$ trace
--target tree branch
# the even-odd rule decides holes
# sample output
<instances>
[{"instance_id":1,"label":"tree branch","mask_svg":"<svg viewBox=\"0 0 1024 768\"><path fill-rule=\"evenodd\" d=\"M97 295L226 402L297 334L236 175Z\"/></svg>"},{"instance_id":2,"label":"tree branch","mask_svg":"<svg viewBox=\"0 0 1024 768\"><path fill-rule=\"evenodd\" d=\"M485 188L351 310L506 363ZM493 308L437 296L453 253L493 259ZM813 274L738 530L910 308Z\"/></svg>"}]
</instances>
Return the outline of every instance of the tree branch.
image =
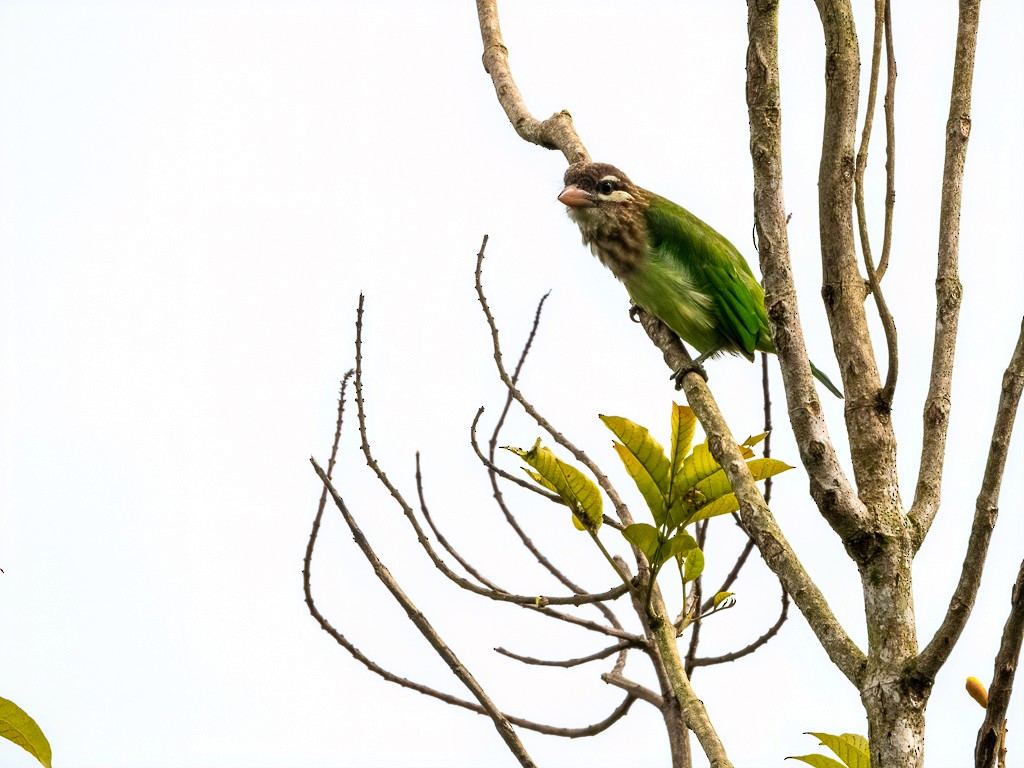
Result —
<instances>
[{"instance_id":1,"label":"tree branch","mask_svg":"<svg viewBox=\"0 0 1024 768\"><path fill-rule=\"evenodd\" d=\"M1011 605L995 660L993 681L990 687L985 719L979 731L975 750L976 768L995 768L999 759L1006 728L1006 718L1015 674L1019 661L1024 635L1024 561L1022 561L1011 595Z\"/></svg>"},{"instance_id":2,"label":"tree branch","mask_svg":"<svg viewBox=\"0 0 1024 768\"><path fill-rule=\"evenodd\" d=\"M549 149L561 150L569 163L589 161L590 157L575 130L570 113L564 110L556 113L546 120L540 122L530 113L512 76L508 61L509 52L502 38L495 0L477 0L477 11L484 49L483 64L485 71L490 75L497 98L517 133L525 140Z\"/></svg>"},{"instance_id":3,"label":"tree branch","mask_svg":"<svg viewBox=\"0 0 1024 768\"><path fill-rule=\"evenodd\" d=\"M860 148L857 155L855 181L855 203L866 274L886 338L888 358L886 382L881 393L881 399L887 408L891 408L898 372L898 355L897 334L893 317L882 294L872 255L865 206L864 178L868 159L868 152L875 109L883 39L887 28L885 23L888 12L888 0L875 0L875 22L869 90ZM885 218L886 234L890 235L894 198L887 196ZM887 185L891 182L893 165L887 161ZM890 113L886 112L887 125L890 121ZM887 89L887 97L892 92ZM891 53L891 46L886 49Z\"/></svg>"},{"instance_id":4,"label":"tree branch","mask_svg":"<svg viewBox=\"0 0 1024 768\"><path fill-rule=\"evenodd\" d=\"M950 103L941 194L936 292L937 305L930 382L923 413L923 436L919 475L910 517L914 530L914 542L917 548L922 544L939 509L951 399L951 388L962 288L958 273L960 217L964 168L971 125L970 110L978 25L980 0L959 0L959 19Z\"/></svg>"},{"instance_id":5,"label":"tree branch","mask_svg":"<svg viewBox=\"0 0 1024 768\"><path fill-rule=\"evenodd\" d=\"M867 514L844 472L833 446L811 375L801 327L790 258L782 180L781 115L778 61L778 7L774 3L765 11L756 0L748 0L747 100L751 134L750 146L754 172L754 202L760 262L766 291L766 306L783 375L789 415L804 466L810 478L810 492L820 512L845 542L870 525Z\"/></svg>"},{"instance_id":6,"label":"tree branch","mask_svg":"<svg viewBox=\"0 0 1024 768\"><path fill-rule=\"evenodd\" d=\"M903 514L896 464L896 443L889 411L881 398L882 389L868 329L864 304L865 286L857 266L852 215L855 171L854 150L859 90L859 50L850 0L816 0L824 33L826 53L825 74L825 115L821 162L819 170L819 217L823 278L822 293L847 397L845 415L858 494L870 514L893 536L899 536ZM861 562L864 554L852 553Z\"/></svg>"},{"instance_id":7,"label":"tree branch","mask_svg":"<svg viewBox=\"0 0 1024 768\"><path fill-rule=\"evenodd\" d=\"M915 674L930 682L947 659L958 639L972 611L979 587L992 534L998 515L998 499L1015 418L1024 387L1024 319L1011 360L1003 376L1000 396L986 466L977 500L973 524L959 580L942 623L931 640L912 665Z\"/></svg>"},{"instance_id":8,"label":"tree branch","mask_svg":"<svg viewBox=\"0 0 1024 768\"><path fill-rule=\"evenodd\" d=\"M313 467L344 517L357 544L372 567L376 575L406 612L409 618L435 651L470 692L491 720L502 739L521 765L531 767L535 765L506 717L493 703L472 675L434 629L425 616L412 602L376 555L369 543L326 474L316 461L311 457Z\"/></svg>"}]
</instances>

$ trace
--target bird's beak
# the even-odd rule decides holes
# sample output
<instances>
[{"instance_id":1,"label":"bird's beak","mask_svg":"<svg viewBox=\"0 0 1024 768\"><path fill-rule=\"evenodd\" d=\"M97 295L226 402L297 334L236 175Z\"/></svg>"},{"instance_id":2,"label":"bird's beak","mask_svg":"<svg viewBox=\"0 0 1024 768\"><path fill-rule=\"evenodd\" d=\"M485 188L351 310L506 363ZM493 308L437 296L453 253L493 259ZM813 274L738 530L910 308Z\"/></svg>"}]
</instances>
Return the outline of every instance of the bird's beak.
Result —
<instances>
[{"instance_id":1,"label":"bird's beak","mask_svg":"<svg viewBox=\"0 0 1024 768\"><path fill-rule=\"evenodd\" d=\"M562 192L558 195L558 200L568 207L573 208L580 208L597 207L591 194L585 191L574 184L570 184L564 188Z\"/></svg>"}]
</instances>

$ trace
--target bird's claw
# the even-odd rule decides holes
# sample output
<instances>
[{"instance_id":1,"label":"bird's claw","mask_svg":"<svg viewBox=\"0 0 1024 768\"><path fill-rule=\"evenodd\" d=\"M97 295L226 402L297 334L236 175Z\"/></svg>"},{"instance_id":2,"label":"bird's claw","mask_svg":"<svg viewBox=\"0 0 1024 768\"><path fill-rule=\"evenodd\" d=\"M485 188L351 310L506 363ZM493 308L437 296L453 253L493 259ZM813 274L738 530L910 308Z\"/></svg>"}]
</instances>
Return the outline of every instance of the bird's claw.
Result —
<instances>
[{"instance_id":1,"label":"bird's claw","mask_svg":"<svg viewBox=\"0 0 1024 768\"><path fill-rule=\"evenodd\" d=\"M634 304L630 306L629 312L629 316L631 320L635 323L640 323L639 314L643 309L638 305Z\"/></svg>"},{"instance_id":2,"label":"bird's claw","mask_svg":"<svg viewBox=\"0 0 1024 768\"><path fill-rule=\"evenodd\" d=\"M678 390L682 389L684 377L691 373L696 373L707 382L708 376L704 366L698 361L691 360L680 365L669 378L675 382L675 389Z\"/></svg>"}]
</instances>

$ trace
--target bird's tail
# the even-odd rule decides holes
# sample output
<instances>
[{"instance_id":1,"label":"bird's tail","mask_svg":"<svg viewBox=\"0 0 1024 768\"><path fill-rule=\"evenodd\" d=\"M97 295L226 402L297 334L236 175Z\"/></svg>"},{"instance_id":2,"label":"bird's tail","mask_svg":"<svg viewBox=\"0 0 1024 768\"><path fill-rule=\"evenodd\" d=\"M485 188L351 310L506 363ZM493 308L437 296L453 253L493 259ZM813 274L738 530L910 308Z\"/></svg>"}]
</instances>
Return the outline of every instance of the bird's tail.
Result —
<instances>
[{"instance_id":1,"label":"bird's tail","mask_svg":"<svg viewBox=\"0 0 1024 768\"><path fill-rule=\"evenodd\" d=\"M810 368L814 377L828 389L833 394L840 399L845 399L842 393L823 372L816 367L813 362L810 362Z\"/></svg>"}]
</instances>

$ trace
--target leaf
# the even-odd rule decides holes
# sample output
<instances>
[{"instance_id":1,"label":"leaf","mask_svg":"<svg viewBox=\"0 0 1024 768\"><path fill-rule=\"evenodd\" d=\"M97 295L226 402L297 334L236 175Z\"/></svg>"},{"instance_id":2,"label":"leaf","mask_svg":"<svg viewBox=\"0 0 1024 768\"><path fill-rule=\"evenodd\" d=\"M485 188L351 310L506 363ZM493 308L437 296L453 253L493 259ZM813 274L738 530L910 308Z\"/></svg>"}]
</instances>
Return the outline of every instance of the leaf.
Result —
<instances>
[{"instance_id":1,"label":"leaf","mask_svg":"<svg viewBox=\"0 0 1024 768\"><path fill-rule=\"evenodd\" d=\"M651 512L655 522L660 528L665 522L666 512L664 495L647 470L636 456L630 452L628 447L618 442L614 442L613 446L619 455L628 473L633 480L643 496Z\"/></svg>"},{"instance_id":2,"label":"leaf","mask_svg":"<svg viewBox=\"0 0 1024 768\"><path fill-rule=\"evenodd\" d=\"M697 549L697 543L691 535L683 531L671 537L664 548L664 557L663 562L673 557L677 558L681 564L693 550Z\"/></svg>"},{"instance_id":3,"label":"leaf","mask_svg":"<svg viewBox=\"0 0 1024 768\"><path fill-rule=\"evenodd\" d=\"M868 746L868 742L866 738L857 734L843 734L838 736L826 733L808 732L808 734L818 738L824 746L828 747L848 768L870 768L870 762Z\"/></svg>"},{"instance_id":4,"label":"leaf","mask_svg":"<svg viewBox=\"0 0 1024 768\"><path fill-rule=\"evenodd\" d=\"M740 446L742 451L743 446L752 448L761 442L767 437L768 433L765 432L758 435L748 437Z\"/></svg>"},{"instance_id":5,"label":"leaf","mask_svg":"<svg viewBox=\"0 0 1024 768\"><path fill-rule=\"evenodd\" d=\"M634 523L623 529L623 536L644 553L649 562L654 562L661 543L661 537L657 528L649 524L643 523Z\"/></svg>"},{"instance_id":6,"label":"leaf","mask_svg":"<svg viewBox=\"0 0 1024 768\"><path fill-rule=\"evenodd\" d=\"M816 768L846 768L843 764L827 756L818 754L813 755L795 756L786 757L787 760L791 759L804 762Z\"/></svg>"},{"instance_id":7,"label":"leaf","mask_svg":"<svg viewBox=\"0 0 1024 768\"><path fill-rule=\"evenodd\" d=\"M574 467L558 459L549 449L542 447L539 437L533 447L527 451L512 447L504 447L519 456L535 469L539 478L527 469L527 473L542 485L558 494L569 507L573 515L574 525L580 529L588 528L597 531L603 520L602 499L596 484Z\"/></svg>"},{"instance_id":8,"label":"leaf","mask_svg":"<svg viewBox=\"0 0 1024 768\"><path fill-rule=\"evenodd\" d=\"M701 520L734 512L739 510L740 506L737 497L731 492L701 507L693 515L688 522L696 522Z\"/></svg>"},{"instance_id":9,"label":"leaf","mask_svg":"<svg viewBox=\"0 0 1024 768\"><path fill-rule=\"evenodd\" d=\"M39 726L30 716L14 703L4 698L0 698L0 736L23 748L47 768L51 768L52 754L48 741Z\"/></svg>"},{"instance_id":10,"label":"leaf","mask_svg":"<svg viewBox=\"0 0 1024 768\"><path fill-rule=\"evenodd\" d=\"M683 574L684 584L694 580L700 576L704 569L705 562L703 553L696 545L686 556Z\"/></svg>"},{"instance_id":11,"label":"leaf","mask_svg":"<svg viewBox=\"0 0 1024 768\"><path fill-rule=\"evenodd\" d=\"M689 453L696 427L696 418L692 410L687 406L681 406L673 402L672 412L671 449L671 476L673 480L679 473L683 465L685 457Z\"/></svg>"},{"instance_id":12,"label":"leaf","mask_svg":"<svg viewBox=\"0 0 1024 768\"><path fill-rule=\"evenodd\" d=\"M710 475L720 470L719 466L712 456L705 441L695 447L690 455L684 461L681 476L677 478L673 490L673 494L683 492Z\"/></svg>"},{"instance_id":13,"label":"leaf","mask_svg":"<svg viewBox=\"0 0 1024 768\"><path fill-rule=\"evenodd\" d=\"M732 492L732 488L724 471L719 468L716 472L698 482L694 488L704 494L710 502ZM763 480L794 468L776 459L768 458L758 458L746 462L755 481ZM702 519L700 516L693 519ZM703 515L709 517L714 515Z\"/></svg>"},{"instance_id":14,"label":"leaf","mask_svg":"<svg viewBox=\"0 0 1024 768\"><path fill-rule=\"evenodd\" d=\"M724 602L728 600L733 597L735 593L731 592L720 592L715 595L713 602L713 608L716 609Z\"/></svg>"},{"instance_id":15,"label":"leaf","mask_svg":"<svg viewBox=\"0 0 1024 768\"><path fill-rule=\"evenodd\" d=\"M661 445L652 437L647 429L623 417L599 415L600 419L616 436L621 442L615 443L615 447L627 470L644 497L658 525L663 524L665 516L665 499L669 494L670 474L670 464Z\"/></svg>"}]
</instances>

